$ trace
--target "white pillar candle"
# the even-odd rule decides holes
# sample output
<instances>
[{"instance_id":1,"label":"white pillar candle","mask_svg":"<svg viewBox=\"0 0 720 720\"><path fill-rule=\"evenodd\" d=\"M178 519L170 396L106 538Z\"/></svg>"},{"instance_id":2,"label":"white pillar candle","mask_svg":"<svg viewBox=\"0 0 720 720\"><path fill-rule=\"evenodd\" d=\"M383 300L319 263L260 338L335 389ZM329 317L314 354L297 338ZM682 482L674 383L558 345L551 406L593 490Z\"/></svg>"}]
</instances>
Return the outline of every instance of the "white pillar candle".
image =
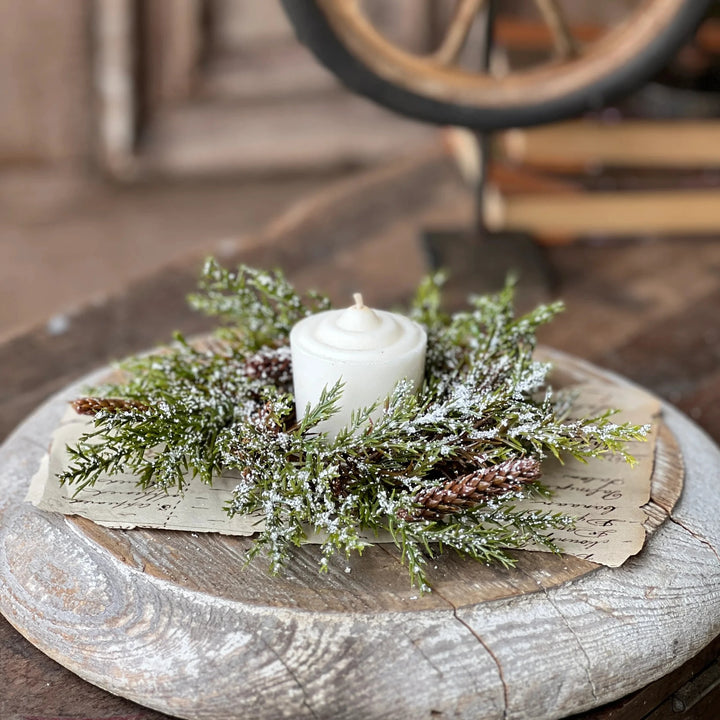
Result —
<instances>
[{"instance_id":1,"label":"white pillar candle","mask_svg":"<svg viewBox=\"0 0 720 720\"><path fill-rule=\"evenodd\" d=\"M401 379L408 379L417 391L423 380L427 339L425 331L420 325L401 315L365 307L361 294L354 294L355 305L347 309L328 311L304 318L293 327L290 335L295 399L298 418L302 418L308 406L316 405L324 388L332 388L339 379L344 385L338 412L318 427L319 431L326 432L333 439L341 429L349 424L352 411L368 406L387 397ZM383 411L379 407L375 418Z\"/></svg>"}]
</instances>

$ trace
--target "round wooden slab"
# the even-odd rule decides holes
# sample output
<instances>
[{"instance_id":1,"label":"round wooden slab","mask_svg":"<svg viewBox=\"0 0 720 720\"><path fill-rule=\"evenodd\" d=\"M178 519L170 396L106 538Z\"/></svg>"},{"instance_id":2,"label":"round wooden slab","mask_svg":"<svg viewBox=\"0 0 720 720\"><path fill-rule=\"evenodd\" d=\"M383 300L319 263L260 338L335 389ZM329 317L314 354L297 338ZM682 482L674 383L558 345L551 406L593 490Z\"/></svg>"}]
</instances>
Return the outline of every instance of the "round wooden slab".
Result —
<instances>
[{"instance_id":1,"label":"round wooden slab","mask_svg":"<svg viewBox=\"0 0 720 720\"><path fill-rule=\"evenodd\" d=\"M502 571L448 555L432 571L433 594L419 596L411 589L394 547L377 546L358 559L334 562L326 576L317 575L317 546L299 548L285 577L269 578L261 561L242 569L250 539L147 530L113 531L84 520L40 512L22 499L66 404L91 377L51 399L21 426L0 450L0 610L22 634L53 658L91 682L140 703L185 718L367 718L447 716L457 718L554 718L594 707L636 689L683 663L716 635L720 626L720 493L718 487L719 450L688 420L666 406L653 479L653 499L647 508L649 529L657 528L641 554L618 569L602 568L576 558L518 552L518 570ZM599 378L622 385L625 381L565 355L552 354L562 372L578 379ZM680 502L673 508L682 488L682 452L686 461L686 487Z\"/></svg>"}]
</instances>

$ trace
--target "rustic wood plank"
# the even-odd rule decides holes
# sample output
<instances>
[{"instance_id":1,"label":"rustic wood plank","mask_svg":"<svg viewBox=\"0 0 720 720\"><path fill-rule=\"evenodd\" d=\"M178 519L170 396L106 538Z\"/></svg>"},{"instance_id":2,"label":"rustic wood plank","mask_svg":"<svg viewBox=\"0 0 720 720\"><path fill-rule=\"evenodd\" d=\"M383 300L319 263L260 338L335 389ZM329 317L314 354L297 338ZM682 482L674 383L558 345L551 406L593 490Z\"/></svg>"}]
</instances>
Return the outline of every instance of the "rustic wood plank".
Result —
<instances>
[{"instance_id":1,"label":"rustic wood plank","mask_svg":"<svg viewBox=\"0 0 720 720\"><path fill-rule=\"evenodd\" d=\"M696 167L717 167L720 163L720 124L716 121L666 121L654 120L625 120L621 123L612 124L586 120L558 123L528 130L512 130L502 136L500 144L508 158L515 162L537 167L552 168L583 168L589 165L598 166L681 168Z\"/></svg>"},{"instance_id":2,"label":"rustic wood plank","mask_svg":"<svg viewBox=\"0 0 720 720\"><path fill-rule=\"evenodd\" d=\"M677 401L677 406L688 415L713 437L720 437L720 404L716 401L720 393L720 372L716 371L701 379L694 387L690 393L680 397Z\"/></svg>"},{"instance_id":3,"label":"rustic wood plank","mask_svg":"<svg viewBox=\"0 0 720 720\"><path fill-rule=\"evenodd\" d=\"M504 197L498 192L486 192L484 211L488 225L494 231L519 230L544 234L603 235L624 237L648 234L695 235L714 235L720 225L720 191L714 189L688 189L682 192L676 190L623 192L600 192L572 195L570 199L559 194L541 195L519 195Z\"/></svg>"},{"instance_id":4,"label":"rustic wood plank","mask_svg":"<svg viewBox=\"0 0 720 720\"><path fill-rule=\"evenodd\" d=\"M668 396L653 378L663 365L675 376L688 370L687 359L694 363L692 375L699 381L699 364L711 365L712 349L702 340L714 323L708 324L716 301L717 269L720 264L720 244L710 239L683 240L648 238L642 241L584 243L566 247L549 249L547 253L559 281L556 292L565 300L566 311L539 334L544 344L569 351L628 376L673 402L681 395ZM640 343L645 346L645 351L630 352L630 346ZM675 336L676 328L685 340L679 343ZM648 365L658 367L648 375ZM688 353L692 348L697 352L694 357Z\"/></svg>"},{"instance_id":5,"label":"rustic wood plank","mask_svg":"<svg viewBox=\"0 0 720 720\"><path fill-rule=\"evenodd\" d=\"M633 379L673 402L688 396L687 403L693 403L692 399L702 381L715 375L720 351L720 336L714 330L717 324L717 314L720 307L720 292L713 290L688 306L680 306L677 311L639 328L627 341L604 353L601 358L603 365L622 373ZM694 292L688 285L687 292Z\"/></svg>"}]
</instances>

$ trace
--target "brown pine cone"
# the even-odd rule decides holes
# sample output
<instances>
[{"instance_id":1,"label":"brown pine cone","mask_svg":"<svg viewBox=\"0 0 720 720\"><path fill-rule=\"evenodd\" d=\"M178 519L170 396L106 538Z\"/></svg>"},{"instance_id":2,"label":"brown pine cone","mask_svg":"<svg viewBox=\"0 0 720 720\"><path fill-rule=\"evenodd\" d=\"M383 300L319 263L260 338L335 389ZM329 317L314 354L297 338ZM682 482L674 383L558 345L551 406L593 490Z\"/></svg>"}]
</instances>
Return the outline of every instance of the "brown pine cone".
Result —
<instances>
[{"instance_id":1,"label":"brown pine cone","mask_svg":"<svg viewBox=\"0 0 720 720\"><path fill-rule=\"evenodd\" d=\"M281 388L289 388L292 383L292 377L291 354L289 346L283 346L276 348L263 348L247 359L245 366L245 372L250 377Z\"/></svg>"},{"instance_id":2,"label":"brown pine cone","mask_svg":"<svg viewBox=\"0 0 720 720\"><path fill-rule=\"evenodd\" d=\"M266 403L258 408L247 418L258 430L276 435L283 429L275 420L272 415L272 407L270 403Z\"/></svg>"},{"instance_id":3,"label":"brown pine cone","mask_svg":"<svg viewBox=\"0 0 720 720\"><path fill-rule=\"evenodd\" d=\"M349 495L354 485L358 485L358 471L353 462L344 460L339 463L338 474L329 481L330 489L335 498L342 499Z\"/></svg>"},{"instance_id":4,"label":"brown pine cone","mask_svg":"<svg viewBox=\"0 0 720 720\"><path fill-rule=\"evenodd\" d=\"M506 461L493 466L480 468L472 472L447 481L441 485L424 489L415 496L414 502L418 507L408 510L399 511L398 516L406 521L429 520L437 520L446 515L468 508L472 508L494 496L515 490L538 479L541 474L539 462L532 458L520 458Z\"/></svg>"},{"instance_id":5,"label":"brown pine cone","mask_svg":"<svg viewBox=\"0 0 720 720\"><path fill-rule=\"evenodd\" d=\"M74 400L70 403L77 414L94 416L99 412L105 410L105 411L116 412L133 409L141 411L148 410L147 406L137 401L126 400L117 398L101 398L85 397Z\"/></svg>"},{"instance_id":6,"label":"brown pine cone","mask_svg":"<svg viewBox=\"0 0 720 720\"><path fill-rule=\"evenodd\" d=\"M348 496L348 476L343 475L332 478L330 481L330 488L334 497L342 499Z\"/></svg>"}]
</instances>

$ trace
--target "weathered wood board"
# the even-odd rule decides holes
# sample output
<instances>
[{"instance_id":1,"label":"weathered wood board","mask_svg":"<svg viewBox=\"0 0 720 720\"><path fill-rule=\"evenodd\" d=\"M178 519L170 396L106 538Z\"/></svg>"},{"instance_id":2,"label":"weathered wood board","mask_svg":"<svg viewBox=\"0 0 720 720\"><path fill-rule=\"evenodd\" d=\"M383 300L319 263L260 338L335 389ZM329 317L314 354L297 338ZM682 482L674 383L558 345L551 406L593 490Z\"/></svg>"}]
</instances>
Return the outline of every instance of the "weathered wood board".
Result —
<instances>
[{"instance_id":1,"label":"weathered wood board","mask_svg":"<svg viewBox=\"0 0 720 720\"><path fill-rule=\"evenodd\" d=\"M150 707L185 718L385 718L390 717L553 718L588 709L624 695L677 667L707 644L720 629L720 496L717 488L720 453L711 441L678 412L666 407L653 482L652 524L658 525L678 498L682 474L681 451L686 463L685 491L667 521L656 529L643 552L620 569L601 568L581 560L538 553L519 553L519 570L507 572L448 556L437 563L432 578L436 591L420 598L409 586L394 549L379 546L359 560L333 562L327 576L316 574L317 547L300 548L284 578L268 578L260 561L242 570L248 539L143 530L120 531L41 512L22 501L27 484L46 448L36 440L49 435L80 383L61 392L26 421L0 450L0 609L17 629L54 659L95 684ZM596 373L625 382L560 354L557 362L571 373Z\"/></svg>"}]
</instances>

